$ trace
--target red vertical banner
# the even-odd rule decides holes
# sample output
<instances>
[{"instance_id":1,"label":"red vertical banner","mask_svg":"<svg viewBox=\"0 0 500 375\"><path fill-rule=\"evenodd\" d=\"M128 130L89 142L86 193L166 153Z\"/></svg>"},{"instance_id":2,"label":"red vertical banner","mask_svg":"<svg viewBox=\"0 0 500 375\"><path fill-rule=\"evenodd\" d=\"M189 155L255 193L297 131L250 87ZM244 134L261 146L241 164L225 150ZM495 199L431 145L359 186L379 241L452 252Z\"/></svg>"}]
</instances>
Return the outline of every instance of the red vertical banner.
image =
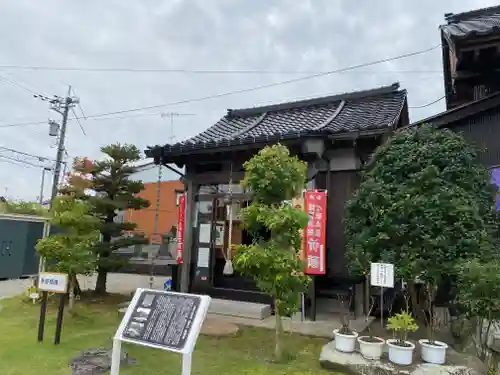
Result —
<instances>
[{"instance_id":1,"label":"red vertical banner","mask_svg":"<svg viewBox=\"0 0 500 375\"><path fill-rule=\"evenodd\" d=\"M322 191L314 190L312 191L306 191L304 197L304 209L308 214L309 220L304 232L305 257L306 265L305 273L315 275L326 274L326 224L327 202L327 191Z\"/></svg>"},{"instance_id":2,"label":"red vertical banner","mask_svg":"<svg viewBox=\"0 0 500 375\"><path fill-rule=\"evenodd\" d=\"M184 243L185 237L185 223L186 201L186 193L183 193L179 198L179 202L177 210L177 221L176 244L176 255L177 253L176 259L178 264L182 264L183 262Z\"/></svg>"}]
</instances>

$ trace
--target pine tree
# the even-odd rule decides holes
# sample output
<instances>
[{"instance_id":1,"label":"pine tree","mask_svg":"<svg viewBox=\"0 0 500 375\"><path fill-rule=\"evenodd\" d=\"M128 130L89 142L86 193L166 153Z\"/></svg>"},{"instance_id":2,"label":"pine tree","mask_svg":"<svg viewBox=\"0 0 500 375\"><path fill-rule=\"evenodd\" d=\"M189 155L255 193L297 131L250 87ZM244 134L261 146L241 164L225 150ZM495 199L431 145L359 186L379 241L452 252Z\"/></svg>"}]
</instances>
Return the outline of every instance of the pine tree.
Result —
<instances>
[{"instance_id":1,"label":"pine tree","mask_svg":"<svg viewBox=\"0 0 500 375\"><path fill-rule=\"evenodd\" d=\"M125 211L129 209L137 210L149 207L150 202L136 195L144 189L142 181L129 179L136 169L129 164L140 160L140 152L136 146L128 144L111 144L100 149L106 155L104 159L94 162L90 168L91 180L91 188L95 194L86 196L92 207L92 212L100 221L101 242L95 250L98 256L97 267L98 276L96 284L95 292L101 294L106 293L107 273L124 265L124 258L115 255L115 250L141 243L148 243L144 237L124 237L125 232L136 228L136 224L131 222L119 223L114 221L120 211ZM89 164L84 162L81 168L87 168Z\"/></svg>"},{"instance_id":2,"label":"pine tree","mask_svg":"<svg viewBox=\"0 0 500 375\"><path fill-rule=\"evenodd\" d=\"M36 246L37 251L47 260L49 269L59 272L67 273L69 277L69 310L72 311L75 301L75 289L79 290L77 278L77 274L90 274L94 272L96 263L96 255L93 250L99 239L99 220L91 213L89 203L80 199L73 194L67 194L56 197L53 202L51 213L51 224L58 228L59 232L39 240Z\"/></svg>"}]
</instances>

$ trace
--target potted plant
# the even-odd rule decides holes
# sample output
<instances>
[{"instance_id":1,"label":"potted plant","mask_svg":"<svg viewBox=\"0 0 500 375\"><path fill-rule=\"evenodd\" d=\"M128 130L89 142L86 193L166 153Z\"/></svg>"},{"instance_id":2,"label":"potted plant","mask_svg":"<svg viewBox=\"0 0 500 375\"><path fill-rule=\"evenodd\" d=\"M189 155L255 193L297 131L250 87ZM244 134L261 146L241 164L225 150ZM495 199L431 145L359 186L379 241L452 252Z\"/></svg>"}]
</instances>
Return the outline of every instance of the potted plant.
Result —
<instances>
[{"instance_id":1,"label":"potted plant","mask_svg":"<svg viewBox=\"0 0 500 375\"><path fill-rule=\"evenodd\" d=\"M446 353L448 346L446 343L435 340L434 336L435 332L440 325L440 319L436 315L435 310L432 305L434 287L430 283L427 288L428 290L428 315L424 314L427 320L428 338L419 340L419 343L421 347L421 357L423 361L435 364L444 364L446 359Z\"/></svg>"},{"instance_id":2,"label":"potted plant","mask_svg":"<svg viewBox=\"0 0 500 375\"><path fill-rule=\"evenodd\" d=\"M368 324L368 319L370 312L366 315L366 320L368 328L367 328L369 335L367 336L361 336L357 338L357 340L360 346L360 351L362 356L367 359L372 360L379 360L382 356L385 340L379 337L373 336L371 332L372 332L370 327Z\"/></svg>"},{"instance_id":3,"label":"potted plant","mask_svg":"<svg viewBox=\"0 0 500 375\"><path fill-rule=\"evenodd\" d=\"M387 344L389 349L389 360L394 363L400 365L409 365L412 363L413 353L415 345L407 340L408 332L415 332L418 328L413 317L406 311L396 314L388 319L388 323L387 327L392 330L397 338L387 340Z\"/></svg>"},{"instance_id":4,"label":"potted plant","mask_svg":"<svg viewBox=\"0 0 500 375\"><path fill-rule=\"evenodd\" d=\"M349 325L350 316L349 312L342 317L342 325L340 329L336 329L333 331L335 340L335 346L336 350L346 353L351 353L355 351L356 340L358 336L358 333L351 329Z\"/></svg>"},{"instance_id":5,"label":"potted plant","mask_svg":"<svg viewBox=\"0 0 500 375\"><path fill-rule=\"evenodd\" d=\"M357 340L360 346L360 351L362 356L367 359L372 360L379 360L382 356L385 340L379 337L372 335L369 327L368 330L370 334L367 336L361 336L357 338Z\"/></svg>"}]
</instances>

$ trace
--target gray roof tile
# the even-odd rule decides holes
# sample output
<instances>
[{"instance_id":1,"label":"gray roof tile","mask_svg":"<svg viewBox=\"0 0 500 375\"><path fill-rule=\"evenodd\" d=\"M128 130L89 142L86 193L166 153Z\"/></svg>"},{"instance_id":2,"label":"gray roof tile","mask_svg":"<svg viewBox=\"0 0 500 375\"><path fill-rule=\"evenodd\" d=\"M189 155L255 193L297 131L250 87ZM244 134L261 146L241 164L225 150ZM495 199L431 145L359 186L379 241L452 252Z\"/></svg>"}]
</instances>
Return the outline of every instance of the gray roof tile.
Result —
<instances>
[{"instance_id":1,"label":"gray roof tile","mask_svg":"<svg viewBox=\"0 0 500 375\"><path fill-rule=\"evenodd\" d=\"M445 17L449 23L440 27L446 37L451 41L455 41L475 37L488 36L496 34L500 34L500 6L496 6L458 14L450 14Z\"/></svg>"},{"instance_id":2,"label":"gray roof tile","mask_svg":"<svg viewBox=\"0 0 500 375\"><path fill-rule=\"evenodd\" d=\"M406 90L399 90L399 84L392 85L371 90L350 93L261 107L235 110L231 110L215 124L201 133L187 140L171 145L164 145L163 153L188 151L193 149L204 148L214 148L236 144L242 144L252 141L299 137L305 135L345 133L376 129L384 129L396 123L399 119L406 100Z\"/></svg>"}]
</instances>

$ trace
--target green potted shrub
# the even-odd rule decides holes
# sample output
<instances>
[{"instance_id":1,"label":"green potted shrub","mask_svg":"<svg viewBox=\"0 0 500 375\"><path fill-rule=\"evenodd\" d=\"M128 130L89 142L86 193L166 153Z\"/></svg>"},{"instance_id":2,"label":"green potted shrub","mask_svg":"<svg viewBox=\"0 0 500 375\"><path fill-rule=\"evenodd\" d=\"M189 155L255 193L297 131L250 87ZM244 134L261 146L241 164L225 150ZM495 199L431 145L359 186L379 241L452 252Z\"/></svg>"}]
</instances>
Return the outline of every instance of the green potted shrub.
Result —
<instances>
[{"instance_id":1,"label":"green potted shrub","mask_svg":"<svg viewBox=\"0 0 500 375\"><path fill-rule=\"evenodd\" d=\"M387 340L387 344L389 349L389 360L394 363L400 365L410 365L412 362L415 345L407 340L408 332L415 332L418 328L413 317L406 311L396 314L388 319L388 323L387 328L394 331L396 338Z\"/></svg>"}]
</instances>

